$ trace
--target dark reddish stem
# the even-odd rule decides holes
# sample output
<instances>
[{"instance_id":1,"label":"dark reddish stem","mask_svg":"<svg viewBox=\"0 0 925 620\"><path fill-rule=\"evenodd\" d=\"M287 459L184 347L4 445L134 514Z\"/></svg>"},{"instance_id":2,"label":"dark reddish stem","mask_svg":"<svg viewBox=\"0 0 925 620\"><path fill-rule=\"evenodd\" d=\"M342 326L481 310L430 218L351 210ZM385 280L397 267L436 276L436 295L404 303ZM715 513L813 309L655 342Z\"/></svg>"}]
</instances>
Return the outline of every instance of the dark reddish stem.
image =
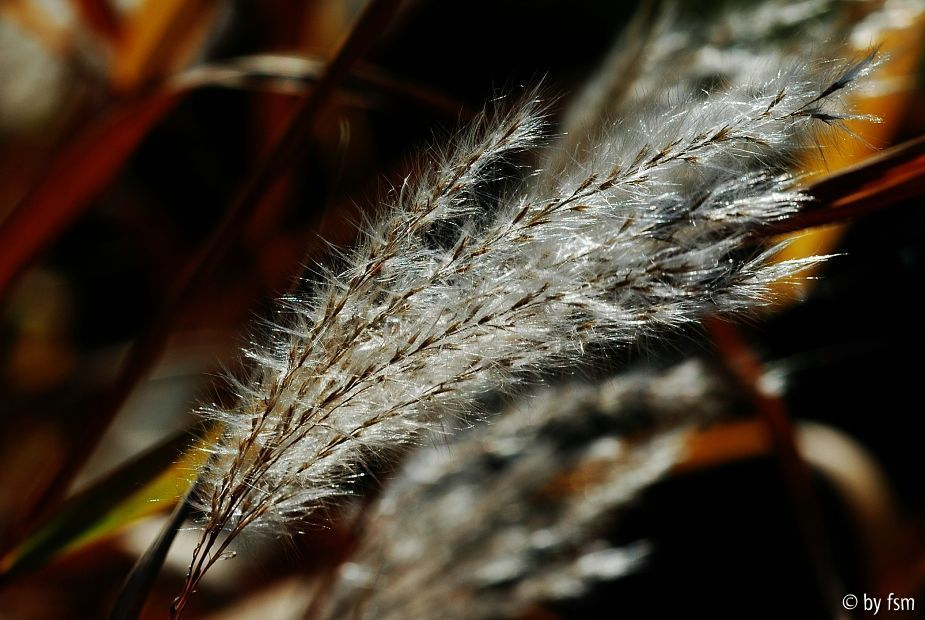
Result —
<instances>
[{"instance_id":1,"label":"dark reddish stem","mask_svg":"<svg viewBox=\"0 0 925 620\"><path fill-rule=\"evenodd\" d=\"M761 378L764 373L761 363L736 327L719 319L712 319L707 324L710 334L728 369L750 396L759 417L767 428L792 504L818 589L826 604L832 611L832 618L841 618L840 590L820 505L812 484L811 470L799 451L794 427L784 404L780 399L770 395L759 387Z\"/></svg>"}]
</instances>

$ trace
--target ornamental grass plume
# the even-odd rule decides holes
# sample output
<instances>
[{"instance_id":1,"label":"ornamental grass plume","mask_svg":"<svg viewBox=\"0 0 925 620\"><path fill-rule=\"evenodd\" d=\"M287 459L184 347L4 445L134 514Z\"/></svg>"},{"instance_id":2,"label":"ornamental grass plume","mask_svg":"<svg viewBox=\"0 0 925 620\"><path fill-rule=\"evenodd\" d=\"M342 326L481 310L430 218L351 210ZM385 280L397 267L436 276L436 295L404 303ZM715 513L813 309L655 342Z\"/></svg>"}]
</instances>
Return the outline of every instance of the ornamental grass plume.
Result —
<instances>
[{"instance_id":1,"label":"ornamental grass plume","mask_svg":"<svg viewBox=\"0 0 925 620\"><path fill-rule=\"evenodd\" d=\"M543 104L535 91L505 111L486 110L461 139L393 192L379 214L363 226L361 242L341 257L341 267L322 269L313 294L286 298L268 332L268 342L245 351L253 366L245 378L232 379L237 405L204 407L203 415L225 429L196 484L196 501L204 516L204 528L174 614L179 615L194 588L235 537L245 529L283 534L313 510L348 492L368 461L388 459L426 433L472 416L483 396L512 388L516 383L582 362L588 351L620 347L711 314L737 313L761 304L771 282L792 277L824 257L772 262L778 247L757 248L755 240L766 226L795 214L807 199L787 170L799 153L820 146L820 131L850 117L843 96L877 64L874 53L855 63L811 63L788 61L703 97L687 98L627 124L613 123L583 146L583 155L560 160L552 174L526 162L542 160L547 131Z\"/></svg>"},{"instance_id":2,"label":"ornamental grass plume","mask_svg":"<svg viewBox=\"0 0 925 620\"><path fill-rule=\"evenodd\" d=\"M612 378L599 385L571 384L534 394L447 445L422 449L409 458L368 515L368 523L348 564L342 565L319 618L416 618L523 618L541 605L551 606L581 597L599 583L637 572L647 561L650 544L644 538L617 543L608 537L626 509L650 484L661 479L681 459L690 428L748 408L747 400L723 377L700 361L692 360L663 372L638 372Z\"/></svg>"},{"instance_id":3,"label":"ornamental grass plume","mask_svg":"<svg viewBox=\"0 0 925 620\"><path fill-rule=\"evenodd\" d=\"M867 20L880 21L892 5L906 0L855 2L848 0L766 0L740 7L733 3L714 9L714 14L705 19L680 18L681 7L655 0L644 4L613 47L597 72L587 83L566 111L560 129L563 135L557 148L551 150L552 161L543 167L551 170L590 147L616 123L635 123L665 114L681 100L700 100L731 85L746 84L793 63L794 58L816 58L839 55L838 44L831 43L855 37L859 31L866 30L864 46L879 38L879 26L864 25Z\"/></svg>"}]
</instances>

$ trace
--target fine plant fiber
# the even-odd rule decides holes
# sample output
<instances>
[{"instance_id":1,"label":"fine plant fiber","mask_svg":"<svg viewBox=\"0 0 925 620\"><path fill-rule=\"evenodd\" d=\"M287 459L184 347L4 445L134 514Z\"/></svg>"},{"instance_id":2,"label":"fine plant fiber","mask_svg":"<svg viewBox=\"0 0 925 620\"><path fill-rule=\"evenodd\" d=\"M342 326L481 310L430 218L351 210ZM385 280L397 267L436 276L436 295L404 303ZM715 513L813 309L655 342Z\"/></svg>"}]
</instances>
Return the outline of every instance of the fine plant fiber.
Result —
<instances>
[{"instance_id":1,"label":"fine plant fiber","mask_svg":"<svg viewBox=\"0 0 925 620\"><path fill-rule=\"evenodd\" d=\"M838 42L848 37L857 25L856 20L845 20L843 10L849 3L857 11L874 12L877 2L857 3L840 0L805 0L801 2L770 0L751 6L721 6L710 19L696 19L691 13L705 7L687 7L654 0L646 2L618 39L600 68L576 96L561 122L561 147L550 151L553 157L564 158L575 152L579 154L604 131L616 122L627 124L652 116L684 99L701 99L715 91L747 82L789 63L792 58L836 57L839 52ZM546 165L547 170L557 171L557 165Z\"/></svg>"},{"instance_id":2,"label":"fine plant fiber","mask_svg":"<svg viewBox=\"0 0 925 620\"><path fill-rule=\"evenodd\" d=\"M756 233L798 212L807 199L796 187L791 167L803 152L818 149L842 121L852 117L844 97L878 64L875 52L857 61L835 62L778 59L719 88L663 103L627 122L611 122L588 134L593 141L548 147L549 129L539 91L531 91L517 102L503 100L481 114L468 131L393 191L377 214L362 225L360 242L341 256L341 268L319 268L313 293L285 298L273 322L246 352L250 371L229 379L238 399L233 407L204 406L204 417L225 429L197 483L196 506L202 511L204 527L177 610L227 546L244 529L283 535L314 510L349 492L369 461L387 460L425 434L472 418L482 398L543 374L575 367L592 347L621 347L708 315L740 313L765 302L770 283L795 276L824 257L773 262L778 246L755 248ZM532 161L557 162L553 168L527 164ZM568 150L569 157L543 151L556 148Z\"/></svg>"}]
</instances>

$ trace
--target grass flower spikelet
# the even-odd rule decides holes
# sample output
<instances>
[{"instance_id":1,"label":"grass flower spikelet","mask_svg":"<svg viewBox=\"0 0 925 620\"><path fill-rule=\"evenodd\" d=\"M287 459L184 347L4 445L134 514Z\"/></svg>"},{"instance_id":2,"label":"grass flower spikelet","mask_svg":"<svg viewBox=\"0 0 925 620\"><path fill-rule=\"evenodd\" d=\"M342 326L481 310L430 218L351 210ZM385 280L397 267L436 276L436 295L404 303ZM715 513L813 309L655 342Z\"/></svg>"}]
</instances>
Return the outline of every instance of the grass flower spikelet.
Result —
<instances>
[{"instance_id":1,"label":"grass flower spikelet","mask_svg":"<svg viewBox=\"0 0 925 620\"><path fill-rule=\"evenodd\" d=\"M545 138L543 111L534 95L507 112L486 112L457 147L400 187L392 204L364 228L362 242L345 256L343 269L325 271L312 297L287 299L269 344L247 351L255 366L249 378L234 381L239 400L233 408L207 407L204 415L226 429L197 485L206 528L194 555L187 592L243 528L260 527L279 533L328 500L347 493L365 460L383 458L457 416L470 416L479 398L539 372L575 364L589 345L624 346L662 330L694 322L705 314L740 312L761 302L770 282L792 276L820 258L771 263L774 249L754 250L754 232L797 211L806 199L786 169L801 150L818 146L818 131L847 117L841 96L876 63L872 55L857 63L839 66L835 73L798 63L748 83L663 108L630 126L614 122L579 156L555 159L571 163L544 171L510 165L519 152L537 150ZM514 169L517 183L498 183Z\"/></svg>"}]
</instances>

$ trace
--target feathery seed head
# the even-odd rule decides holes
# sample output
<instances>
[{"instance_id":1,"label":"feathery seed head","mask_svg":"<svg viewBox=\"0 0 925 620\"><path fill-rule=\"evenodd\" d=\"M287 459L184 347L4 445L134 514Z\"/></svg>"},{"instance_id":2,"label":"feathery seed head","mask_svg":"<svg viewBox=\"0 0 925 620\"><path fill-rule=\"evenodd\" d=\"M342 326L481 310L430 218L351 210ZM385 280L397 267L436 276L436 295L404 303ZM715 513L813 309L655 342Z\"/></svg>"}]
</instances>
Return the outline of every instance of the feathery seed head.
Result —
<instances>
[{"instance_id":1,"label":"feathery seed head","mask_svg":"<svg viewBox=\"0 0 925 620\"><path fill-rule=\"evenodd\" d=\"M222 424L225 431L197 484L199 507L207 518L202 540L195 553L187 586L189 592L239 531L260 526L278 533L330 499L348 493L365 460L384 458L453 418L470 416L483 395L507 389L524 376L579 362L588 345L627 345L646 335L691 322L705 314L737 312L756 305L772 281L795 274L819 258L771 264L770 253L753 250L755 230L795 213L805 199L785 170L799 150L816 145L815 128L846 118L840 96L876 64L873 54L829 77L816 66L795 63L727 89L659 108L657 115L610 125L578 156L556 170L524 170L514 191L497 191L498 176L514 153L535 149L543 139L542 111L534 95L505 112L485 112L453 150L402 185L394 203L363 231L363 241L349 253L340 273L326 273L311 299L288 299L268 345L247 352L256 367L249 378L233 383L240 399L232 409L204 408L205 416Z\"/></svg>"}]
</instances>

